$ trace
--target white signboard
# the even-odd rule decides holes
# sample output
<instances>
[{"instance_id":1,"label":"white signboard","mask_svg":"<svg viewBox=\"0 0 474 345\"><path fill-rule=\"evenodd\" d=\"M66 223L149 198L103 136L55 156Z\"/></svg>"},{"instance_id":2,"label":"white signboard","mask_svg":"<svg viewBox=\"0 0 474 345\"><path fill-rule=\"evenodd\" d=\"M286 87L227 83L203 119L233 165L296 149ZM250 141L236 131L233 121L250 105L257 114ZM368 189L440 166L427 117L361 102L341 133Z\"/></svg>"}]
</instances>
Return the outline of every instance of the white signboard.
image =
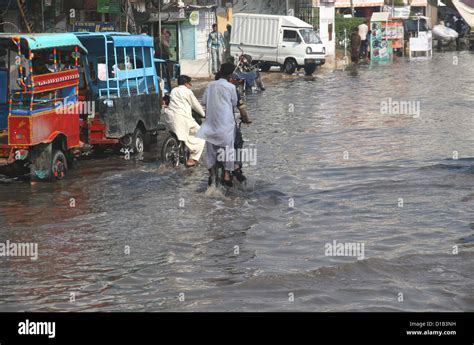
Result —
<instances>
[{"instance_id":1,"label":"white signboard","mask_svg":"<svg viewBox=\"0 0 474 345\"><path fill-rule=\"evenodd\" d=\"M410 51L414 52L415 51L430 51L431 49L431 39L427 36L425 37L414 37L410 38Z\"/></svg>"},{"instance_id":2,"label":"white signboard","mask_svg":"<svg viewBox=\"0 0 474 345\"><path fill-rule=\"evenodd\" d=\"M384 12L389 12L391 17L391 18L395 18L408 19L409 18L411 6L404 6L396 7L386 6L385 4L384 8Z\"/></svg>"}]
</instances>

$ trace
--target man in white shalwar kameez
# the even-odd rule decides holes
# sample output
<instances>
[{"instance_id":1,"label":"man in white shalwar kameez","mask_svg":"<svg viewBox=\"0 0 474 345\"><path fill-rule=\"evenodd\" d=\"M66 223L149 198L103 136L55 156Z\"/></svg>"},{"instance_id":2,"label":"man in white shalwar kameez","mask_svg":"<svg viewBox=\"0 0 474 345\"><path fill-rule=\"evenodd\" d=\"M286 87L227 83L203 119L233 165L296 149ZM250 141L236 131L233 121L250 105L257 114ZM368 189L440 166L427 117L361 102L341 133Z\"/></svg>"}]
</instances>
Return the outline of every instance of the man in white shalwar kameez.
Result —
<instances>
[{"instance_id":1,"label":"man in white shalwar kameez","mask_svg":"<svg viewBox=\"0 0 474 345\"><path fill-rule=\"evenodd\" d=\"M221 66L220 74L221 78L215 81L210 82L204 94L202 102L206 107L206 120L196 135L206 141L206 152L207 168L211 170L217 162L218 156L223 158L225 171L224 182L231 187L232 179L231 172L234 171L234 164L235 154L234 149L235 129L234 108L237 104L238 98L236 87L229 82L235 66L232 64L226 63Z\"/></svg>"},{"instance_id":2,"label":"man in white shalwar kameez","mask_svg":"<svg viewBox=\"0 0 474 345\"><path fill-rule=\"evenodd\" d=\"M205 144L205 140L195 137L200 127L192 115L192 110L198 113L201 117L205 117L205 113L201 105L191 90L191 78L185 75L181 75L178 79L178 87L174 88L170 95L170 102L164 116L165 121L172 132L176 134L178 140L183 141L190 151L190 159L185 163L189 167L193 167L197 165L204 149Z\"/></svg>"}]
</instances>

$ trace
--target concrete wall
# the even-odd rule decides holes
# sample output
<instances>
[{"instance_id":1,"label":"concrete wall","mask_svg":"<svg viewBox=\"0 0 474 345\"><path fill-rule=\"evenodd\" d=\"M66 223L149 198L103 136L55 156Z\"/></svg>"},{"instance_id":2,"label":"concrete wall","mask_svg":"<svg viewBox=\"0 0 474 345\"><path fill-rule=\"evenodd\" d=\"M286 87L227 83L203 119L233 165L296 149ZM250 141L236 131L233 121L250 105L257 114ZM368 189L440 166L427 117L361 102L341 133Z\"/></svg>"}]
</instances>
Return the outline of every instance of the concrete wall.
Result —
<instances>
[{"instance_id":1,"label":"concrete wall","mask_svg":"<svg viewBox=\"0 0 474 345\"><path fill-rule=\"evenodd\" d=\"M212 77L210 70L210 61L206 59L199 59L197 60L180 60L181 69L181 73L192 77L193 78L208 78Z\"/></svg>"},{"instance_id":2,"label":"concrete wall","mask_svg":"<svg viewBox=\"0 0 474 345\"><path fill-rule=\"evenodd\" d=\"M195 28L195 55L196 59L194 60L180 59L181 73L188 75L194 78L208 78L212 76L210 70L210 55L207 49L207 39L213 23L215 23L215 17L213 12L209 11L200 11L200 16L199 23Z\"/></svg>"},{"instance_id":3,"label":"concrete wall","mask_svg":"<svg viewBox=\"0 0 474 345\"><path fill-rule=\"evenodd\" d=\"M334 5L328 5L326 6L320 6L320 36L322 41L325 46L326 50L326 55L330 56L335 54L335 9ZM332 36L329 32L330 24L332 24ZM329 39L331 35L331 41Z\"/></svg>"}]
</instances>

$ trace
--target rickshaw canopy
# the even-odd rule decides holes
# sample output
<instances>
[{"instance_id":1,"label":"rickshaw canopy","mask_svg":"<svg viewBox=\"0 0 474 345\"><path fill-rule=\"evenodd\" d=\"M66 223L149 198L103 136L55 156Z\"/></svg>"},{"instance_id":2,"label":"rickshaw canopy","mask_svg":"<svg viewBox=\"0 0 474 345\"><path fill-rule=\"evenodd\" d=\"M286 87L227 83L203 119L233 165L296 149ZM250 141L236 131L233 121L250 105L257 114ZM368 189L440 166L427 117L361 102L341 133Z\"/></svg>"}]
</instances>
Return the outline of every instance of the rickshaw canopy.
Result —
<instances>
[{"instance_id":1,"label":"rickshaw canopy","mask_svg":"<svg viewBox=\"0 0 474 345\"><path fill-rule=\"evenodd\" d=\"M87 53L87 50L75 35L71 33L51 33L29 34L14 34L10 33L8 34L0 34L0 44L2 44L2 41L8 40L10 44L14 44L11 41L12 38L20 38L22 46L21 45L22 50L25 49L38 50L43 49L64 47L71 46L78 46L80 53ZM28 46L24 46L24 42L27 42Z\"/></svg>"}]
</instances>

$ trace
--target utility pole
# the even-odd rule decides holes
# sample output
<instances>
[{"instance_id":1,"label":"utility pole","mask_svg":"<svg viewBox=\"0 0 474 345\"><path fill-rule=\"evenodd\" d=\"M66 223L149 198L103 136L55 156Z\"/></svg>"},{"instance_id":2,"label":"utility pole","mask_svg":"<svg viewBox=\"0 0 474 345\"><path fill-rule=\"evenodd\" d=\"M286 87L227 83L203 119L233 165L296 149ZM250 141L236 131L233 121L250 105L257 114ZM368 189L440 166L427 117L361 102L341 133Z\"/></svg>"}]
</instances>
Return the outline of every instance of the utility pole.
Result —
<instances>
[{"instance_id":1,"label":"utility pole","mask_svg":"<svg viewBox=\"0 0 474 345\"><path fill-rule=\"evenodd\" d=\"M128 29L128 25L130 21L130 31L132 34L137 34L137 31L133 13L133 9L130 3L130 0L126 0L126 31L129 31Z\"/></svg>"},{"instance_id":2,"label":"utility pole","mask_svg":"<svg viewBox=\"0 0 474 345\"><path fill-rule=\"evenodd\" d=\"M158 11L159 19L158 26L159 24L158 31L159 38L160 50L160 56L162 53L162 38L163 40L162 33L162 29L161 12L161 0L159 0L158 3ZM161 56L160 57L161 59Z\"/></svg>"}]
</instances>

